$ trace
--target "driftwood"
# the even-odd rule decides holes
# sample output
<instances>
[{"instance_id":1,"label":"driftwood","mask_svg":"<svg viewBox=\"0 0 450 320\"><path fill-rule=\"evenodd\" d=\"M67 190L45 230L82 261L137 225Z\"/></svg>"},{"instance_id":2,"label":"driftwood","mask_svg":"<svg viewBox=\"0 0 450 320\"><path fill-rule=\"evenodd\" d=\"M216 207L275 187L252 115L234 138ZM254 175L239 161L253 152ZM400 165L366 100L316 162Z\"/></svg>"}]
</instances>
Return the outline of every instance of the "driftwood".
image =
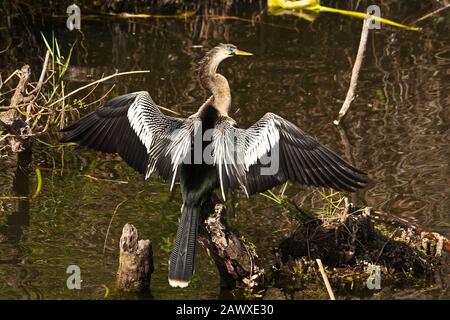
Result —
<instances>
[{"instance_id":1,"label":"driftwood","mask_svg":"<svg viewBox=\"0 0 450 320\"><path fill-rule=\"evenodd\" d=\"M264 270L260 264L254 246L239 238L236 234L231 231L226 222L226 210L223 204L216 204L215 209L213 214L206 218L200 226L198 240L201 245L206 249L208 254L213 260L217 267L221 277L221 287L232 288L243 288L252 290L263 286L265 277Z\"/></svg>"},{"instance_id":2,"label":"driftwood","mask_svg":"<svg viewBox=\"0 0 450 320\"><path fill-rule=\"evenodd\" d=\"M150 240L138 240L138 231L132 224L126 224L123 229L120 241L120 249L119 266L117 274L117 282L118 288L125 291L136 292L142 291L150 287L151 275L154 271L152 246Z\"/></svg>"},{"instance_id":3,"label":"driftwood","mask_svg":"<svg viewBox=\"0 0 450 320\"><path fill-rule=\"evenodd\" d=\"M6 111L0 113L0 122L11 137L10 141L11 147L13 152L18 153L26 151L31 147L32 141L31 134L32 134L30 126L22 119L18 110L21 106L29 104L34 99L34 95L27 95L26 90L31 74L31 69L28 65L24 65L18 72L19 82L11 99L10 104Z\"/></svg>"}]
</instances>

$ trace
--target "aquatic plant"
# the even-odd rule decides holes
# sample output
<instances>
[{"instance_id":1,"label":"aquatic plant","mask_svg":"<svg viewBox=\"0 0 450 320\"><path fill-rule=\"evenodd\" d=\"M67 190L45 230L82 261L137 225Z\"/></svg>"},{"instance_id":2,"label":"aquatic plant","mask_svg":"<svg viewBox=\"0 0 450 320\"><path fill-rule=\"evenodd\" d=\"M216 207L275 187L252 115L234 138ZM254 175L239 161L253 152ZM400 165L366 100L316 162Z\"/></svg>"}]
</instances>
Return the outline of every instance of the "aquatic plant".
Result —
<instances>
[{"instance_id":1,"label":"aquatic plant","mask_svg":"<svg viewBox=\"0 0 450 320\"><path fill-rule=\"evenodd\" d=\"M282 0L267 0L269 12L275 15L286 14L293 14L310 21L314 20L317 16L317 14L322 12L335 13L352 17L362 19L370 18L376 21L403 29L414 31L420 31L422 28L407 26L388 19L365 13L333 8L320 5L320 0L302 0L298 1Z\"/></svg>"}]
</instances>

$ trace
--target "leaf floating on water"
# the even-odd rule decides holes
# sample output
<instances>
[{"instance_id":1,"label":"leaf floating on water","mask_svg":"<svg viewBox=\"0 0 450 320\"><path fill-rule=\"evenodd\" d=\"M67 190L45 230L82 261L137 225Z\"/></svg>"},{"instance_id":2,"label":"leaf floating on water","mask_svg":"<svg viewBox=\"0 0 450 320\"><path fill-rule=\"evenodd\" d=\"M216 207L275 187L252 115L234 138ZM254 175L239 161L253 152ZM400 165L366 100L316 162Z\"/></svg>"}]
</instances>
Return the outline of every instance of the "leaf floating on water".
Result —
<instances>
[{"instance_id":1,"label":"leaf floating on water","mask_svg":"<svg viewBox=\"0 0 450 320\"><path fill-rule=\"evenodd\" d=\"M286 9L290 9L295 10L301 9L310 10L315 7L320 6L320 0L302 0L298 1L280 0L268 0L268 5L269 9L278 7Z\"/></svg>"},{"instance_id":2,"label":"leaf floating on water","mask_svg":"<svg viewBox=\"0 0 450 320\"><path fill-rule=\"evenodd\" d=\"M35 191L32 197L32 198L36 198L40 193L42 188L42 178L41 173L39 168L36 168L35 173L36 171L37 185L36 189Z\"/></svg>"},{"instance_id":3,"label":"leaf floating on water","mask_svg":"<svg viewBox=\"0 0 450 320\"><path fill-rule=\"evenodd\" d=\"M351 11L332 8L329 7L319 6L320 12L324 12L337 13L354 17L362 19L370 18L376 21L393 26L404 29L412 31L420 31L421 29L422 28L408 26L401 24L391 20L379 17L374 15L370 15L366 13Z\"/></svg>"},{"instance_id":4,"label":"leaf floating on water","mask_svg":"<svg viewBox=\"0 0 450 320\"><path fill-rule=\"evenodd\" d=\"M269 13L276 15L287 14L292 14L310 21L312 21L316 18L305 13L306 10L317 14L321 12L337 13L340 14L357 18L364 19L371 17L374 21L378 21L385 24L412 31L420 31L422 28L413 27L404 25L391 20L361 12L337 9L320 5L320 0L302 0L298 1L282 0L268 0L268 5Z\"/></svg>"},{"instance_id":5,"label":"leaf floating on water","mask_svg":"<svg viewBox=\"0 0 450 320\"><path fill-rule=\"evenodd\" d=\"M196 12L194 11L185 11L187 12L182 12L178 14L172 15L166 15L150 14L136 13L136 14L124 12L120 13L109 13L109 15L115 16L121 18L130 19L128 18L133 18L148 19L153 18L157 19L168 18L183 19L195 16Z\"/></svg>"},{"instance_id":6,"label":"leaf floating on water","mask_svg":"<svg viewBox=\"0 0 450 320\"><path fill-rule=\"evenodd\" d=\"M105 288L104 298L108 298L110 291L110 290L106 285L102 285L103 288Z\"/></svg>"}]
</instances>

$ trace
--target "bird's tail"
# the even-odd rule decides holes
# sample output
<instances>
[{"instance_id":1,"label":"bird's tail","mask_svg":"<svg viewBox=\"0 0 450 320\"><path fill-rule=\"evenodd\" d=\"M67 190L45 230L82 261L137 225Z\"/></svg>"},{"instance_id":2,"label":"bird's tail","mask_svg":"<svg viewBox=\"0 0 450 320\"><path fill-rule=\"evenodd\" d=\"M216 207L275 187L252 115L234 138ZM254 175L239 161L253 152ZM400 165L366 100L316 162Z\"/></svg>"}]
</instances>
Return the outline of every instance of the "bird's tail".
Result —
<instances>
[{"instance_id":1,"label":"bird's tail","mask_svg":"<svg viewBox=\"0 0 450 320\"><path fill-rule=\"evenodd\" d=\"M181 218L177 232L174 249L171 253L169 264L169 273L168 277L169 283L172 287L178 287L182 288L187 287L192 278L194 271L194 264L196 241L198 229L198 225L201 207L192 205L184 204L181 211Z\"/></svg>"}]
</instances>

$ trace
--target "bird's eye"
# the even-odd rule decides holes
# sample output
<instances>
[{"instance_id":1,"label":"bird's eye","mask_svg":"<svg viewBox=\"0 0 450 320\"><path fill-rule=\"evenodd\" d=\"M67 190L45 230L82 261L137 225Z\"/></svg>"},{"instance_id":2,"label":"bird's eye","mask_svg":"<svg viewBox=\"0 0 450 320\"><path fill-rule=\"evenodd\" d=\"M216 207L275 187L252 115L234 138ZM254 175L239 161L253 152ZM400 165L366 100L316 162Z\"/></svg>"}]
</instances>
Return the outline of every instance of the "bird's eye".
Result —
<instances>
[{"instance_id":1,"label":"bird's eye","mask_svg":"<svg viewBox=\"0 0 450 320\"><path fill-rule=\"evenodd\" d=\"M234 53L236 50L236 48L232 47L230 47L229 50L230 53Z\"/></svg>"}]
</instances>

